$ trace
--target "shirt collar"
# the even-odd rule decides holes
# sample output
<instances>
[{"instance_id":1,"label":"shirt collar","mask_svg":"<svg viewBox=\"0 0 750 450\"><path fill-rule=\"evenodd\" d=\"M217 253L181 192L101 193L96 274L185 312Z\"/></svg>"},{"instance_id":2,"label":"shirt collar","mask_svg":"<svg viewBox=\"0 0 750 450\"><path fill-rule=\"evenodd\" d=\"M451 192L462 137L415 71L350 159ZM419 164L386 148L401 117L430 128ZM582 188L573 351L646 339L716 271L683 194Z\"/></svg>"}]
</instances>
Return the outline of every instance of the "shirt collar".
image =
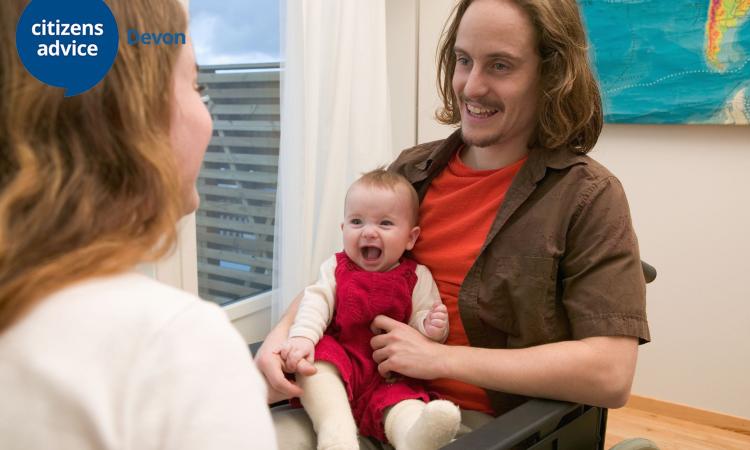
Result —
<instances>
[{"instance_id":1,"label":"shirt collar","mask_svg":"<svg viewBox=\"0 0 750 450\"><path fill-rule=\"evenodd\" d=\"M536 183L544 177L547 168L558 170L562 170L577 164L587 164L587 156L575 153L566 149L551 150L542 148L532 148L529 153L526 165L528 168L531 182ZM461 130L460 128L455 131L439 145L436 146L427 158L420 162L415 164L415 168L423 171L427 171L434 166L440 170L446 165L457 149L459 149L463 143L461 135Z\"/></svg>"}]
</instances>

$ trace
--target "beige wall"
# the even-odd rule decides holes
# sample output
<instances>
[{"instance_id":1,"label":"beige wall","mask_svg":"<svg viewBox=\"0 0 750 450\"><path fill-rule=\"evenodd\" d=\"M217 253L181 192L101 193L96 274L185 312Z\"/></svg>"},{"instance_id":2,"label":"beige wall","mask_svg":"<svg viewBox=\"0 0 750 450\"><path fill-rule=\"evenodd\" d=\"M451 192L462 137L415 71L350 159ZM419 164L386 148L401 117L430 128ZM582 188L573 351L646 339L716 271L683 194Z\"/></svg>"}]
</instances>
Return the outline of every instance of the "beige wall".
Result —
<instances>
[{"instance_id":1,"label":"beige wall","mask_svg":"<svg viewBox=\"0 0 750 450\"><path fill-rule=\"evenodd\" d=\"M653 342L642 347L633 393L750 418L750 262L750 127L694 126L651 126L607 125L592 156L605 164L622 180L630 201L634 223L639 236L643 258L657 267L660 276L648 289L648 310ZM445 137L451 130L435 123L431 116L438 104L435 85L434 55L441 27L452 5L452 0L420 0L419 7L418 74L417 141L422 142Z\"/></svg>"},{"instance_id":2,"label":"beige wall","mask_svg":"<svg viewBox=\"0 0 750 450\"><path fill-rule=\"evenodd\" d=\"M418 29L419 0L386 0L387 46L387 57L392 127L391 133L392 139L392 150L396 156L400 150L415 145L417 129L416 120L417 114L416 107L417 103Z\"/></svg>"},{"instance_id":3,"label":"beige wall","mask_svg":"<svg viewBox=\"0 0 750 450\"><path fill-rule=\"evenodd\" d=\"M750 418L750 262L750 127L702 126L612 126L606 127L594 156L610 168L622 180L629 198L634 222L640 241L642 257L657 267L660 277L648 288L648 310L653 342L641 348L634 393Z\"/></svg>"}]
</instances>

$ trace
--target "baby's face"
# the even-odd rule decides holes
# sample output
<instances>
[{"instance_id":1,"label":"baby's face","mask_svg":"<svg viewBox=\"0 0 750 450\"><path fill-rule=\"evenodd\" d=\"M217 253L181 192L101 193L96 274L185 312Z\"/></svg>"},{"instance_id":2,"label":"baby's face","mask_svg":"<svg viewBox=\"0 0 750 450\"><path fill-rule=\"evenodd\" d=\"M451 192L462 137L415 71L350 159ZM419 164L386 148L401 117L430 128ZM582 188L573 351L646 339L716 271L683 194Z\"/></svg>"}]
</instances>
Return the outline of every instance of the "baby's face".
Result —
<instances>
[{"instance_id":1,"label":"baby's face","mask_svg":"<svg viewBox=\"0 0 750 450\"><path fill-rule=\"evenodd\" d=\"M344 250L349 258L365 271L386 271L396 266L399 259L405 251L413 248L419 233L419 228L413 224L409 193L405 187L399 185L394 192L387 188L372 187L356 184L349 189L345 206L345 218L342 224Z\"/></svg>"}]
</instances>

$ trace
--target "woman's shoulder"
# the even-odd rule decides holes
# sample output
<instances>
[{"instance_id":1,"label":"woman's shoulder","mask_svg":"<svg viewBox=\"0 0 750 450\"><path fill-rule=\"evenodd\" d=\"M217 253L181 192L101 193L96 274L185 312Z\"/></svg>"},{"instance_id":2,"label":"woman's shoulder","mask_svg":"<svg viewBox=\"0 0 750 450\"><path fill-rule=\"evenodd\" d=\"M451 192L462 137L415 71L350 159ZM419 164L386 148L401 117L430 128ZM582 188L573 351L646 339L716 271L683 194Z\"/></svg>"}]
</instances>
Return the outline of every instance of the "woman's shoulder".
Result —
<instances>
[{"instance_id":1,"label":"woman's shoulder","mask_svg":"<svg viewBox=\"0 0 750 450\"><path fill-rule=\"evenodd\" d=\"M82 345L91 340L97 340L103 345L112 345L112 349L132 346L168 329L176 322L188 320L196 326L230 327L226 317L218 306L208 303L189 293L161 283L142 274L131 272L94 278L77 282L54 293L39 302L26 317L10 330L27 339L27 343L38 342L53 345L62 336L67 337L62 341L70 343L77 341Z\"/></svg>"},{"instance_id":2,"label":"woman's shoulder","mask_svg":"<svg viewBox=\"0 0 750 450\"><path fill-rule=\"evenodd\" d=\"M114 384L133 370L137 362L158 355L161 361L186 355L187 360L196 351L213 352L205 346L226 348L237 356L247 352L247 347L220 307L138 273L127 273L84 280L66 287L40 301L29 313L0 336L0 354L15 359L16 366L43 368L44 376L52 376L71 382L82 377L81 373L92 368L90 383ZM96 375L103 365L110 376L104 377Z\"/></svg>"},{"instance_id":3,"label":"woman's shoulder","mask_svg":"<svg viewBox=\"0 0 750 450\"><path fill-rule=\"evenodd\" d=\"M127 319L136 320L150 318L157 320L165 320L187 309L207 307L208 304L192 294L160 282L140 273L133 272L119 274L85 280L69 286L50 296L44 303L54 309L68 309L81 308L92 311L99 310L101 314L115 316L120 320Z\"/></svg>"},{"instance_id":4,"label":"woman's shoulder","mask_svg":"<svg viewBox=\"0 0 750 450\"><path fill-rule=\"evenodd\" d=\"M273 435L266 432L271 425L267 409L262 406L266 388L253 365L246 345L220 308L193 295L165 285L140 274L129 273L82 281L62 289L43 300L24 318L0 336L0 385L15 386L8 399L16 412L33 425L37 412L32 405L44 404L45 417L57 416L54 426L44 431L51 436L63 430L82 440L91 434L76 433L78 424L85 423L107 435L109 441L153 443L156 435L175 433L175 448L199 448L206 434L213 440L273 443ZM122 423L134 424L128 429L117 428ZM184 429L183 423L191 423L189 431ZM222 380L216 384L205 380ZM202 405L197 412L193 405ZM134 448L146 448L137 443Z\"/></svg>"},{"instance_id":5,"label":"woman's shoulder","mask_svg":"<svg viewBox=\"0 0 750 450\"><path fill-rule=\"evenodd\" d=\"M69 285L58 291L52 296L84 296L93 293L97 294L106 293L105 298L115 298L122 294L138 293L146 296L165 295L169 298L197 299L194 295L158 281L138 271L135 270L121 273L85 279Z\"/></svg>"}]
</instances>

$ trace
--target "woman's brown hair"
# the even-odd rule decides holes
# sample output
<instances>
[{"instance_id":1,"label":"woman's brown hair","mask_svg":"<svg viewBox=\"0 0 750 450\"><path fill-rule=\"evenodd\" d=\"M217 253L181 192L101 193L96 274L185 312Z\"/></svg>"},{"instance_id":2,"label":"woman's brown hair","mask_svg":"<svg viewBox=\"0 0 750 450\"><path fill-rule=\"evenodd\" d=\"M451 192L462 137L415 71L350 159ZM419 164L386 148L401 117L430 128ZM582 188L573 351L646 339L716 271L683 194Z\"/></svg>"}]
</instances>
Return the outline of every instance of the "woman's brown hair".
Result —
<instances>
[{"instance_id":1,"label":"woman's brown hair","mask_svg":"<svg viewBox=\"0 0 750 450\"><path fill-rule=\"evenodd\" d=\"M181 214L178 173L169 138L173 67L181 45L132 46L127 44L126 30L135 29L144 32L187 32L186 10L175 0L143 0L107 1L117 21L120 33L118 56L109 73L97 86L78 96L63 98L63 90L45 85L31 76L22 65L15 48L15 27L28 0L3 0L0 4L0 174L0 332L6 329L45 296L75 281L129 270L139 262L156 260L168 252L175 243L175 225Z\"/></svg>"},{"instance_id":2,"label":"woman's brown hair","mask_svg":"<svg viewBox=\"0 0 750 450\"><path fill-rule=\"evenodd\" d=\"M603 122L600 90L589 61L586 35L578 6L575 0L511 0L526 12L536 30L541 66L542 94L539 100L539 116L536 133L529 145L550 149L567 148L579 153L586 153L593 148L600 134ZM439 121L446 124L458 124L461 120L457 97L451 85L456 63L454 47L461 19L473 0L460 0L453 11L451 20L446 23L438 51L438 89L444 105L435 115Z\"/></svg>"}]
</instances>

